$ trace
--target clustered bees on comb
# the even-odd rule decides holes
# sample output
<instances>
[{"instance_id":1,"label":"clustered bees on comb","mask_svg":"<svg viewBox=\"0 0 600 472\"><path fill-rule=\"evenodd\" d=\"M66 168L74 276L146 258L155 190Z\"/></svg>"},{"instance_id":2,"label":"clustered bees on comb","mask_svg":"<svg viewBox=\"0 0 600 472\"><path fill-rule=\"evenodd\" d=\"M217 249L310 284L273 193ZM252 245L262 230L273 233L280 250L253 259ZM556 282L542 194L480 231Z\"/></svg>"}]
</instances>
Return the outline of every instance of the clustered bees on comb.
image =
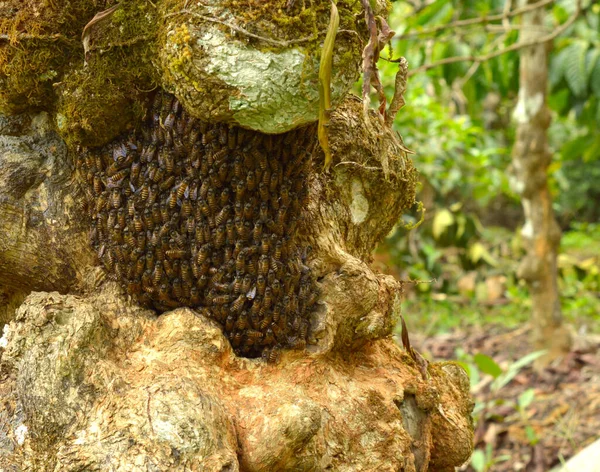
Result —
<instances>
[{"instance_id":1,"label":"clustered bees on comb","mask_svg":"<svg viewBox=\"0 0 600 472\"><path fill-rule=\"evenodd\" d=\"M163 311L182 306L198 307L221 324L237 353L249 357L263 356L273 359L281 348L303 348L306 344L309 313L317 298L316 286L305 261L307 248L296 246L295 234L302 207L307 199L306 176L310 163L309 147L314 144L314 133L303 129L272 136L222 124L207 124L188 115L176 98L164 92L158 92L141 130L133 132L100 149L87 149L78 160L79 172L85 182L92 222L92 243L107 272L142 304Z\"/></svg>"}]
</instances>

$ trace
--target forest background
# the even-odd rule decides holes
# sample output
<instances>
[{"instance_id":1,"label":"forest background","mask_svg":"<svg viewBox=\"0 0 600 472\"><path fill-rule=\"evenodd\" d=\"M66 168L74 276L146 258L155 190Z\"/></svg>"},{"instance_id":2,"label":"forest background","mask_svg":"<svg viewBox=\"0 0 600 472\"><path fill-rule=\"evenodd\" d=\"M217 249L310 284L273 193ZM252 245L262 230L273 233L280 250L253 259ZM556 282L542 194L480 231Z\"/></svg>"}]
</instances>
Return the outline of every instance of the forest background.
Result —
<instances>
[{"instance_id":1,"label":"forest background","mask_svg":"<svg viewBox=\"0 0 600 472\"><path fill-rule=\"evenodd\" d=\"M394 2L388 25L397 32L389 48L382 50L379 66L387 96L393 93L397 64L389 60L404 56L410 63L406 105L393 123L409 149L415 150L414 161L421 174L420 206L400 223L376 255L375 265L407 282L403 312L413 339L427 358L458 359L469 372L475 397L476 451L466 470L550 470L598 438L600 415L599 389L594 386L600 376L600 364L595 356L600 330L600 110L600 5L595 2L573 0L528 2L544 10L543 34L550 36L547 102L552 114L548 137L552 160L547 174L555 215L562 231L558 262L558 283L563 319L578 339L588 339L588 343L575 342L571 353L540 372L531 367L538 355L528 343L532 302L526 283L517 276L518 266L525 253L521 230L524 221L520 198L511 186L511 156L516 130L513 114L519 94L519 34L525 28L518 13L522 3L498 0ZM408 229L424 216L417 229Z\"/></svg>"}]
</instances>

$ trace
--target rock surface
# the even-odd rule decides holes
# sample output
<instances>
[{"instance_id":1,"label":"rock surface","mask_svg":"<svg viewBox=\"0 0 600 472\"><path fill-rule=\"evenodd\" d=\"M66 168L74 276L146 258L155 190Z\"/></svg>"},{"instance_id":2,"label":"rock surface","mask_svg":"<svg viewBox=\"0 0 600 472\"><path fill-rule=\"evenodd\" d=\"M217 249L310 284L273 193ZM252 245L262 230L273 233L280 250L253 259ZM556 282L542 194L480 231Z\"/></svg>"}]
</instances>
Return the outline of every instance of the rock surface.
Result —
<instances>
[{"instance_id":1,"label":"rock surface","mask_svg":"<svg viewBox=\"0 0 600 472\"><path fill-rule=\"evenodd\" d=\"M0 464L7 470L108 470L284 471L288 470L383 471L450 470L467 459L471 451L470 403L466 373L456 366L430 365L428 379L423 379L412 360L390 340L380 340L347 354L305 355L289 350L275 363L236 357L217 325L190 309L179 309L158 317L125 301L111 282L96 294L84 298L43 292L31 293L0 340L1 368L0 392L4 400L0 408Z\"/></svg>"}]
</instances>

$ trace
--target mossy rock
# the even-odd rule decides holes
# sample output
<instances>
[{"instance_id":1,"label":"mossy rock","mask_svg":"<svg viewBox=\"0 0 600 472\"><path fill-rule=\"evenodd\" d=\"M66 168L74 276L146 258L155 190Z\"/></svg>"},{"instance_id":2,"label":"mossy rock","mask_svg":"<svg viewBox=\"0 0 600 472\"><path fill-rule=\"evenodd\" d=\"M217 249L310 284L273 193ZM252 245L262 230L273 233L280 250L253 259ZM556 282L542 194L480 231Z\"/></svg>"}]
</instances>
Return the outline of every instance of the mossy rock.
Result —
<instances>
[{"instance_id":1,"label":"mossy rock","mask_svg":"<svg viewBox=\"0 0 600 472\"><path fill-rule=\"evenodd\" d=\"M164 87L175 94L192 114L210 121L224 121L267 133L281 133L317 120L319 107L318 74L321 49L330 18L330 0L296 1L291 9L287 9L288 0L273 0L265 3L252 0L225 0L209 2L210 6L199 8L189 7L183 12L174 0L161 15L169 19L162 34L159 57ZM333 59L332 96L334 104L339 102L359 76L362 47L360 37L366 34L360 2L344 1L337 2L340 18L340 30L336 39Z\"/></svg>"}]
</instances>

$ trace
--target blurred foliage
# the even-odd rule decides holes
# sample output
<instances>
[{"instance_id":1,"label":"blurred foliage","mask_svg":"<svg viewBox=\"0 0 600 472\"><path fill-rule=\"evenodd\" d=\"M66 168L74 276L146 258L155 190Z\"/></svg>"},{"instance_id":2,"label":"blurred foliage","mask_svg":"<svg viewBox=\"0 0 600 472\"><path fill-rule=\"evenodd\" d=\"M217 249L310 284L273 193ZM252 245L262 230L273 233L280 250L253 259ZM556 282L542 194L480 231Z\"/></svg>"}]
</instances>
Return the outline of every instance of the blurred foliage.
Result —
<instances>
[{"instance_id":1,"label":"blurred foliage","mask_svg":"<svg viewBox=\"0 0 600 472\"><path fill-rule=\"evenodd\" d=\"M399 113L394 123L408 147L416 151L415 162L422 175L421 199L427 209L425 223L416 231L408 231L401 226L389 238L379 257L381 263L401 277L415 281L413 295L405 304L405 312L429 313L420 328L431 331L448 329L459 323L498 321L508 324L517 324L528 320L530 304L524 284L515 276L523 251L517 227L522 220L520 202L509 186L511 152L515 130L510 118L518 97L519 51L511 51L481 62L460 61L417 71L409 80L405 106ZM600 225L595 224L600 218L600 113L600 3L583 0L581 14L573 24L554 40L550 55L548 103L552 114L549 142L553 156L549 177L558 220L565 231L559 265L563 312L568 320L587 320L582 323L599 329L600 295ZM482 56L505 49L518 41L520 15L505 20L481 21L504 12L505 0L416 0L411 2L395 2L389 23L397 36L383 52L379 65L386 94L391 98L397 65L387 59L407 57L411 71L457 56ZM569 19L576 9L575 0L558 0L546 6L545 33L549 34ZM476 19L472 24L460 27L447 27L455 22ZM418 219L416 215L406 215L405 222Z\"/></svg>"}]
</instances>

